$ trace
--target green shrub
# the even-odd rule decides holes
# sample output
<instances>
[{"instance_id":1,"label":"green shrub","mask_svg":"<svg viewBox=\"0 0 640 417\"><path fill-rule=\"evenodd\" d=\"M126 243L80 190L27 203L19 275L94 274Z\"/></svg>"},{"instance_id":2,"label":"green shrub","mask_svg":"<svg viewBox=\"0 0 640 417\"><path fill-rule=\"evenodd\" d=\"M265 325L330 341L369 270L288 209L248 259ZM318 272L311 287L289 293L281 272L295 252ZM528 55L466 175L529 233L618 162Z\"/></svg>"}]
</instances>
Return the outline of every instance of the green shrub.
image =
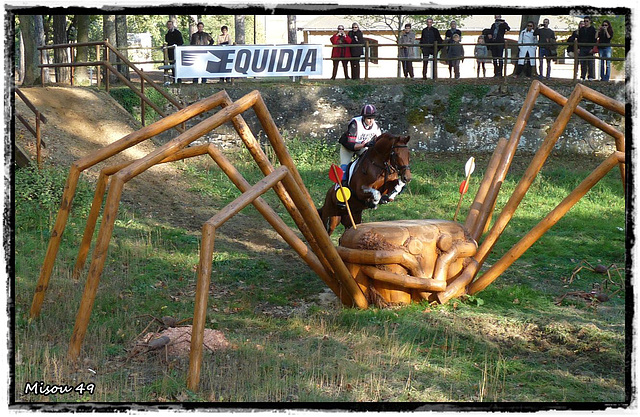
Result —
<instances>
[{"instance_id":1,"label":"green shrub","mask_svg":"<svg viewBox=\"0 0 640 417\"><path fill-rule=\"evenodd\" d=\"M111 88L109 92L112 97L140 122L141 120L141 99L135 92L128 87L118 87L116 88ZM145 96L161 110L168 102L166 98L161 93L156 90L148 87L145 91ZM145 123L152 123L157 119L158 114L152 107L147 104L145 108Z\"/></svg>"},{"instance_id":2,"label":"green shrub","mask_svg":"<svg viewBox=\"0 0 640 417\"><path fill-rule=\"evenodd\" d=\"M372 85L364 84L357 84L355 85L349 85L344 87L345 92L351 99L358 100L362 99L375 93L376 87Z\"/></svg>"},{"instance_id":3,"label":"green shrub","mask_svg":"<svg viewBox=\"0 0 640 417\"><path fill-rule=\"evenodd\" d=\"M14 194L16 223L27 226L39 224L35 220L39 220L43 212L56 213L59 207L68 172L59 168L46 167L40 170L33 166L17 169L15 175L15 196ZM81 179L78 183L74 200L72 210L88 211L93 197L90 185Z\"/></svg>"}]
</instances>

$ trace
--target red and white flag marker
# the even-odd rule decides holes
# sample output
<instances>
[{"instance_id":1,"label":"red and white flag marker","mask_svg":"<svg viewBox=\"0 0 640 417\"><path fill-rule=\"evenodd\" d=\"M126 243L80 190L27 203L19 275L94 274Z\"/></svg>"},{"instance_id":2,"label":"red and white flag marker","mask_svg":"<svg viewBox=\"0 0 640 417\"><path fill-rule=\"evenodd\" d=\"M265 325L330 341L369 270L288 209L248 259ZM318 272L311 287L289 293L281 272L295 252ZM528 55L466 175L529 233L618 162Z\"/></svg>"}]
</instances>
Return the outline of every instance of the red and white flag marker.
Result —
<instances>
[{"instance_id":1,"label":"red and white flag marker","mask_svg":"<svg viewBox=\"0 0 640 417\"><path fill-rule=\"evenodd\" d=\"M469 180L471 175L475 169L475 161L474 157L470 157L465 166L465 180L463 180L459 188L460 196L458 203L453 220L456 221L457 217L461 204L464 195L468 190L469 184Z\"/></svg>"}]
</instances>

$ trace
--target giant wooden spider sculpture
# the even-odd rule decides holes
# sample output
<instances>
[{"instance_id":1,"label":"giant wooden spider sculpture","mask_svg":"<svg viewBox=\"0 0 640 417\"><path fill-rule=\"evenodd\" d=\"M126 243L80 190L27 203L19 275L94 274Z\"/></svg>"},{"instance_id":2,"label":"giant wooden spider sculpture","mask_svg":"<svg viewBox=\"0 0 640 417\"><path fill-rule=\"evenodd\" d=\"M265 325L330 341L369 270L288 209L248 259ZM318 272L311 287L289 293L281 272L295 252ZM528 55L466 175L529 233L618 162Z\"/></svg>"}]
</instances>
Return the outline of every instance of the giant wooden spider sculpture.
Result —
<instances>
[{"instance_id":1,"label":"giant wooden spider sculpture","mask_svg":"<svg viewBox=\"0 0 640 417\"><path fill-rule=\"evenodd\" d=\"M590 100L624 116L624 105L582 85L577 85L568 99L535 80L531 86L509 141L501 139L490 161L464 225L446 220L412 220L363 224L346 231L338 248L334 246L321 221L313 202L259 93L255 91L234 102L222 91L135 132L72 164L36 288L30 312L31 318L39 316L80 173L84 170L136 144L218 106L222 109L141 159L128 163L107 167L101 170L73 276L78 277L85 263L107 184L111 180L102 219L69 347L69 355L73 360L79 356L105 261L124 184L156 164L207 154L214 160L243 194L207 221L203 227L195 300L188 380L188 388L197 389L199 383L207 302L216 229L247 205L252 204L346 306L368 307L371 302L384 304L426 299L444 302L463 293L476 294L492 282L555 223L597 182L616 165L620 166L624 185L625 144L623 134L577 105L583 99ZM550 213L497 262L478 278L477 272L509 221L573 113L614 137L617 149ZM540 93L564 107L511 197L480 246L476 243L488 225L498 192L534 104ZM191 147L186 146L227 121L231 122L266 177L252 187L217 147L211 144ZM281 165L278 169L274 168L240 114L253 107ZM303 242L259 196L272 187L307 241Z\"/></svg>"}]
</instances>

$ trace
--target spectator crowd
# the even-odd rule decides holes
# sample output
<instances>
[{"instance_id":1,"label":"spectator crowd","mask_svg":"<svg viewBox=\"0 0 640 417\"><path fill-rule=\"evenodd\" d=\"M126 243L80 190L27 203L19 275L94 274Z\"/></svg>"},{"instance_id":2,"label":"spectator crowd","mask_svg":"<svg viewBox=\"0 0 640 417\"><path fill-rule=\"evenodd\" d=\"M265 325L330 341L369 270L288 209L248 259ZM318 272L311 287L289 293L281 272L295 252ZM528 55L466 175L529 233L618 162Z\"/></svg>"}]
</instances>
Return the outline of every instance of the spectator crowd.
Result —
<instances>
[{"instance_id":1,"label":"spectator crowd","mask_svg":"<svg viewBox=\"0 0 640 417\"><path fill-rule=\"evenodd\" d=\"M422 79L436 78L435 65L439 60L447 65L450 78L460 78L462 64L467 57L461 42L463 34L455 20L451 21L443 37L431 18L427 18L425 26L418 37L411 24L407 22L398 38L398 56L404 78L414 78L414 64L422 61ZM600 63L599 80L610 81L613 29L609 20L603 20L598 30L594 27L591 17L587 16L579 22L579 26L564 42L569 43L566 52L569 58L579 58L580 80L596 80L595 55L598 54ZM536 28L534 21L529 21L524 29L519 32L517 44L517 61L513 75L517 77L532 77L537 72L539 78L551 79L552 63L558 60L558 50L556 34L549 26L549 19L545 18ZM330 37L332 68L331 80L335 80L341 67L345 79L360 80L360 63L365 49L365 37L358 23L354 22L348 32L343 25L339 25L336 32ZM492 64L494 77L504 77L506 72L505 63L505 34L513 30L501 15L495 15L493 24L481 32L473 46L473 58L478 78L487 76L487 65ZM168 45L168 61L174 63L174 46L183 45L182 34L169 19L164 42ZM204 30L204 23L198 22L196 31L189 38L189 45L216 45L213 37ZM217 39L217 45L232 45L227 25L222 27ZM231 82L231 78L220 78L220 82ZM578 45L577 49L573 46L576 40ZM171 73L175 79L174 68ZM200 82L194 78L193 83Z\"/></svg>"}]
</instances>

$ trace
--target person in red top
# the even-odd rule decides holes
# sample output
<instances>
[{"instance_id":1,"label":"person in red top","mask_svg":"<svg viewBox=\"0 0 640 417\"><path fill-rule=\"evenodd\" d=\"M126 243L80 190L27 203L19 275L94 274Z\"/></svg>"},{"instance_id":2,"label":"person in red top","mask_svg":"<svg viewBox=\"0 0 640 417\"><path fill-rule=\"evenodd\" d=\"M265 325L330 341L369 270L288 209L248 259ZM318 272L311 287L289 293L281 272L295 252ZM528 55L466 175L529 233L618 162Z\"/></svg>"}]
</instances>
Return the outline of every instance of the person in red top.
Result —
<instances>
[{"instance_id":1,"label":"person in red top","mask_svg":"<svg viewBox=\"0 0 640 417\"><path fill-rule=\"evenodd\" d=\"M344 26L340 25L337 32L330 38L331 43L334 45L350 44L352 40L344 31ZM331 80L335 80L337 74L338 68L339 63L341 62L344 70L345 79L349 79L348 71L347 67L348 61L344 59L333 59L333 70ZM351 58L350 48L344 47L336 47L332 48L331 58Z\"/></svg>"}]
</instances>

